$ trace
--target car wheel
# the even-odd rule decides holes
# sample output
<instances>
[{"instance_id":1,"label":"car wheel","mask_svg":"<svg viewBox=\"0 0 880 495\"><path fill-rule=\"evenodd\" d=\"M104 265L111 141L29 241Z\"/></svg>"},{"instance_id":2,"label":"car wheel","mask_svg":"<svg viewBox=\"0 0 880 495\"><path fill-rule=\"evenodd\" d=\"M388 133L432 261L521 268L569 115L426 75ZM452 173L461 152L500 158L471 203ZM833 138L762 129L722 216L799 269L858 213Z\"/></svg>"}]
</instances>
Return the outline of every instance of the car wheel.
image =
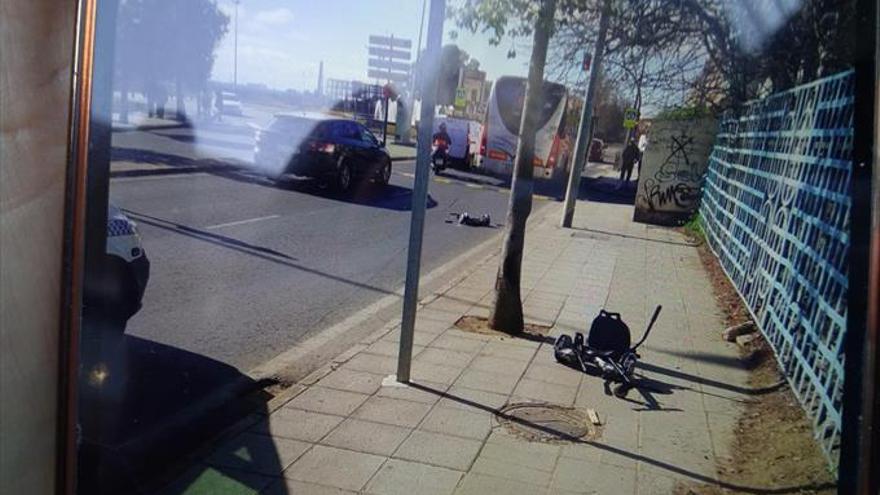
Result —
<instances>
[{"instance_id":1,"label":"car wheel","mask_svg":"<svg viewBox=\"0 0 880 495\"><path fill-rule=\"evenodd\" d=\"M338 192L343 193L347 193L351 190L353 182L353 172L351 166L346 161L342 161L339 166L335 179L335 187Z\"/></svg>"},{"instance_id":2,"label":"car wheel","mask_svg":"<svg viewBox=\"0 0 880 495\"><path fill-rule=\"evenodd\" d=\"M387 186L389 184L392 172L392 166L390 160L383 165L379 175L379 185L383 186Z\"/></svg>"}]
</instances>

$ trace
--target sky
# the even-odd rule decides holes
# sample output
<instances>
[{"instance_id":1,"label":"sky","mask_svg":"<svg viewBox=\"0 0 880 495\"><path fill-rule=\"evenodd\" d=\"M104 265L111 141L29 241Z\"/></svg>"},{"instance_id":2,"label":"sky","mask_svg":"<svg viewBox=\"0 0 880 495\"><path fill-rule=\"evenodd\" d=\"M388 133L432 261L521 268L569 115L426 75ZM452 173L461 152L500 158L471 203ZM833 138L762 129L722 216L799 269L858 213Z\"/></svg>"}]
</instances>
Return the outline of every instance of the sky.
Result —
<instances>
[{"instance_id":1,"label":"sky","mask_svg":"<svg viewBox=\"0 0 880 495\"><path fill-rule=\"evenodd\" d=\"M316 88L320 62L324 61L324 78L329 78L367 81L368 35L391 35L412 40L414 58L422 9L422 0L241 0L238 9L238 83L262 83L277 89L312 90ZM454 41L449 33L457 28L447 19L444 25L444 43L454 43L477 59L491 81L502 75L527 75L528 40L506 40L499 46L490 46L487 35L460 33ZM217 50L212 79L220 81L232 81L234 62L234 3L230 0L218 0L219 7L230 16L229 30ZM507 59L507 52L515 41L517 58ZM427 34L425 27L423 46Z\"/></svg>"}]
</instances>

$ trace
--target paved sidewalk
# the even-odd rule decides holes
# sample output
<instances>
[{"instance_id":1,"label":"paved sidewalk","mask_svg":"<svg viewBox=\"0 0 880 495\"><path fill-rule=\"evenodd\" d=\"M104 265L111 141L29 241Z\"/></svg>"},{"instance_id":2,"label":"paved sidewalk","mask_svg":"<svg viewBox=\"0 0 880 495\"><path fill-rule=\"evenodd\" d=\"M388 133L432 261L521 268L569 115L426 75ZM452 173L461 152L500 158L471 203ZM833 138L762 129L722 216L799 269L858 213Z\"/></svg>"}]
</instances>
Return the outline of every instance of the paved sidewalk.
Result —
<instances>
[{"instance_id":1,"label":"paved sidewalk","mask_svg":"<svg viewBox=\"0 0 880 495\"><path fill-rule=\"evenodd\" d=\"M644 349L639 371L651 389L619 399L604 393L602 380L555 363L551 343L469 333L453 328L461 315L487 315L498 258L492 255L443 294L427 294L418 315L411 387L383 386L383 379L395 371L399 331L394 323L294 387L293 397L267 416L253 416L202 462L162 493L230 493L513 494L554 493L669 494L681 483L715 483L717 461L728 455L737 413L748 396L747 373L738 364L736 348L719 338L723 322L695 248L674 231L632 223L632 206L579 202L574 230L556 228L561 205L550 206L530 222L524 265L524 309L529 322L552 325L551 336L585 328L601 307L621 313L638 339L656 303L664 309ZM600 436L588 441L531 442L507 432L493 413L505 404L531 401L595 410L602 421Z\"/></svg>"}]
</instances>

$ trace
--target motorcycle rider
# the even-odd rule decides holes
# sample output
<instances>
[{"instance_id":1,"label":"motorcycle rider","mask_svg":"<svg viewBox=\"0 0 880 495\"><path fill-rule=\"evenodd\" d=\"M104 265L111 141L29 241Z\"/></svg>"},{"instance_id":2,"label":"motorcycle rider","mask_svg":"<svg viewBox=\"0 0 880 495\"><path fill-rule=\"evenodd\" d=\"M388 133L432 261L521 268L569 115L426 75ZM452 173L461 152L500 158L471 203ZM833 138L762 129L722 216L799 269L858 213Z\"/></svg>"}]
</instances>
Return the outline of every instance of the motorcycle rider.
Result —
<instances>
[{"instance_id":1,"label":"motorcycle rider","mask_svg":"<svg viewBox=\"0 0 880 495\"><path fill-rule=\"evenodd\" d=\"M433 156L436 157L439 153L443 160L443 166L446 167L447 156L448 150L452 143L451 138L447 131L446 123L440 123L438 131L433 136L432 140L435 148Z\"/></svg>"}]
</instances>

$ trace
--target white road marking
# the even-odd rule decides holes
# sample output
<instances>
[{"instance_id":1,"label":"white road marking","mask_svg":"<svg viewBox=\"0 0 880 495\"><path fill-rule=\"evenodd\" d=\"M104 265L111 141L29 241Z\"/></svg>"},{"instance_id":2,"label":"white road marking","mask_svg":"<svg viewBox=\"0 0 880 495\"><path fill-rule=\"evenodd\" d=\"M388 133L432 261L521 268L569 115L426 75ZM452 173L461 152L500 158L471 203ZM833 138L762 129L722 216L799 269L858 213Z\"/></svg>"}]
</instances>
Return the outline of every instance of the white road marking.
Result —
<instances>
[{"instance_id":1,"label":"white road marking","mask_svg":"<svg viewBox=\"0 0 880 495\"><path fill-rule=\"evenodd\" d=\"M276 214L275 215L271 215L230 222L213 225L205 227L206 230L210 230L217 229L225 227L234 226L251 223L272 219L281 217Z\"/></svg>"}]
</instances>

